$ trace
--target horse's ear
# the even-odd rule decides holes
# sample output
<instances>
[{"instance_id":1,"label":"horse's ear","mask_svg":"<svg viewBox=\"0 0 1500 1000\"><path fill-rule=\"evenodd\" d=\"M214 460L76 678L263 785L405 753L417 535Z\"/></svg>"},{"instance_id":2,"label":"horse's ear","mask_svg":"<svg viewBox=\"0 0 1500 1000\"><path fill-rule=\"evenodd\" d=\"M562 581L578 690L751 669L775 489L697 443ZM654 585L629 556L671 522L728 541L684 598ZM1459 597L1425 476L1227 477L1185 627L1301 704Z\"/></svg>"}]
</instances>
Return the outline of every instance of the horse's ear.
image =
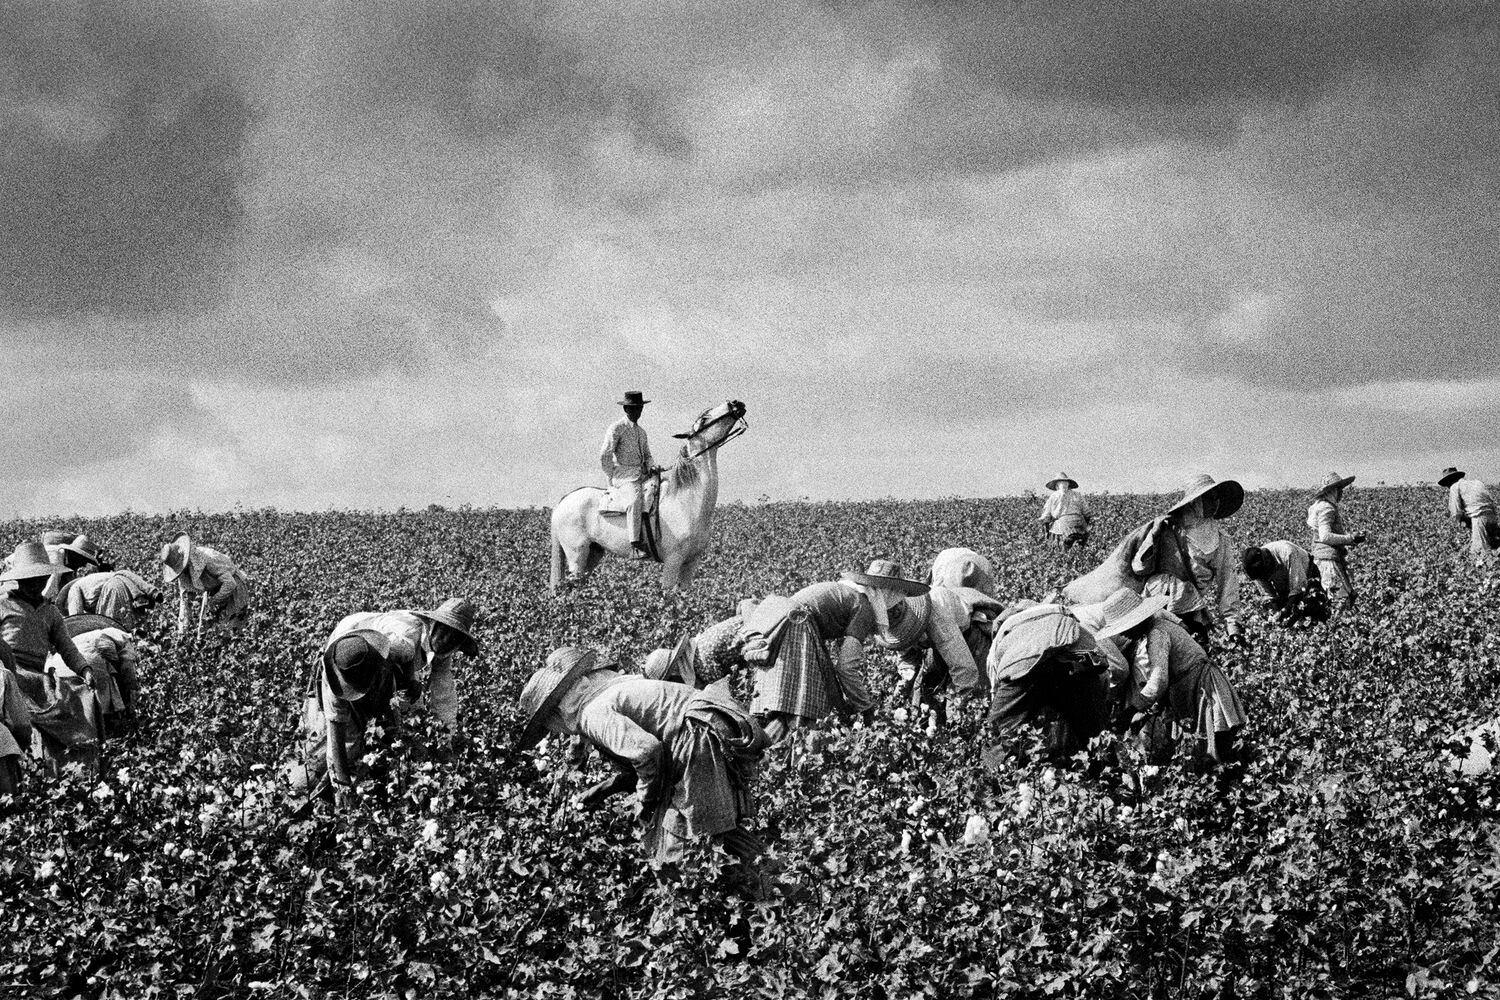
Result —
<instances>
[{"instance_id":1,"label":"horse's ear","mask_svg":"<svg viewBox=\"0 0 1500 1000\"><path fill-rule=\"evenodd\" d=\"M693 437L693 433L689 432L687 433L679 433L671 435L674 439L688 439Z\"/></svg>"}]
</instances>

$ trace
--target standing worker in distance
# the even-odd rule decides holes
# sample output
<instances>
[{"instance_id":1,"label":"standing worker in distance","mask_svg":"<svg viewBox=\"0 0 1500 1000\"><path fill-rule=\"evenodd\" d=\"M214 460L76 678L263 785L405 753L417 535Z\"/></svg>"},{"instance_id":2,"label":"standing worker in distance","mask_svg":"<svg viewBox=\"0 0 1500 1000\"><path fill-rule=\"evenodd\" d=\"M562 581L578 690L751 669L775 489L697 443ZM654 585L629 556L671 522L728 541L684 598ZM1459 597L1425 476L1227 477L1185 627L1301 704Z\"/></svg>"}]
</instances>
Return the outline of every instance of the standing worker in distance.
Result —
<instances>
[{"instance_id":1,"label":"standing worker in distance","mask_svg":"<svg viewBox=\"0 0 1500 1000\"><path fill-rule=\"evenodd\" d=\"M1315 495L1314 502L1309 506L1306 523L1315 533L1315 540L1309 551L1318 566L1323 588L1336 607L1341 610L1352 605L1356 595L1348 575L1347 560L1347 548L1365 542L1365 533L1346 533L1342 521L1342 513L1339 507L1346 488L1355 480L1355 476L1341 477L1336 473L1330 473Z\"/></svg>"},{"instance_id":2,"label":"standing worker in distance","mask_svg":"<svg viewBox=\"0 0 1500 1000\"><path fill-rule=\"evenodd\" d=\"M1078 483L1063 472L1056 478L1046 483L1046 488L1051 492L1046 501L1039 521L1051 539L1065 552L1077 546L1081 548L1087 544L1091 515L1086 498L1077 491Z\"/></svg>"},{"instance_id":3,"label":"standing worker in distance","mask_svg":"<svg viewBox=\"0 0 1500 1000\"><path fill-rule=\"evenodd\" d=\"M224 633L231 634L243 626L247 619L252 590L247 576L228 556L208 546L195 543L187 533L181 533L161 549L164 583L177 582L179 593L178 635L186 634L190 623L190 597L200 595L197 635L201 641L204 622L209 621Z\"/></svg>"},{"instance_id":4,"label":"standing worker in distance","mask_svg":"<svg viewBox=\"0 0 1500 1000\"><path fill-rule=\"evenodd\" d=\"M1500 547L1500 524L1497 519L1495 502L1486 485L1477 479L1466 478L1466 473L1449 466L1438 481L1439 486L1448 489L1448 516L1470 530L1471 538L1469 551L1476 566L1488 568L1494 566L1496 559L1496 549Z\"/></svg>"}]
</instances>

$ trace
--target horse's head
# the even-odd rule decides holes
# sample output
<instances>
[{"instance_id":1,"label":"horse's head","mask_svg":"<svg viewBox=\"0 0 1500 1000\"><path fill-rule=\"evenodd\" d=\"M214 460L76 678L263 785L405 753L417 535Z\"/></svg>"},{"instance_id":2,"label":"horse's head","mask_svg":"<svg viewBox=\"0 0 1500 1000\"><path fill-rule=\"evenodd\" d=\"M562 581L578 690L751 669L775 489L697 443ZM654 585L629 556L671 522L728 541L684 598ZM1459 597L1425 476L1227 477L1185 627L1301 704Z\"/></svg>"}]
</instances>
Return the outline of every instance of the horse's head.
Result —
<instances>
[{"instance_id":1,"label":"horse's head","mask_svg":"<svg viewBox=\"0 0 1500 1000\"><path fill-rule=\"evenodd\" d=\"M697 418L692 428L686 433L673 434L674 438L690 441L689 447L699 454L718 447L730 439L744 433L749 428L745 416L747 409L743 401L731 400L705 411Z\"/></svg>"}]
</instances>

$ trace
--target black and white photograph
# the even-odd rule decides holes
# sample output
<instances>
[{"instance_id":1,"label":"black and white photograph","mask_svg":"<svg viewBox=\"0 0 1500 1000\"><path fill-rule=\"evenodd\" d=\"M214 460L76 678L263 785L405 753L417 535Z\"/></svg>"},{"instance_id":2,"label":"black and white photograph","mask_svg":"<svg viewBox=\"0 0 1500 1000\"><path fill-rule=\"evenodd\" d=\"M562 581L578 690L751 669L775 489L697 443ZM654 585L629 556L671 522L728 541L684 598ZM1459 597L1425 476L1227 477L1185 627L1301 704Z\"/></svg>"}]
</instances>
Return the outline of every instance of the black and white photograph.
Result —
<instances>
[{"instance_id":1,"label":"black and white photograph","mask_svg":"<svg viewBox=\"0 0 1500 1000\"><path fill-rule=\"evenodd\" d=\"M1311 1000L1500 996L1500 513L1500 147L1500 8L1487 0L241 0L0 0L0 754L0 1000L788 1000Z\"/></svg>"}]
</instances>

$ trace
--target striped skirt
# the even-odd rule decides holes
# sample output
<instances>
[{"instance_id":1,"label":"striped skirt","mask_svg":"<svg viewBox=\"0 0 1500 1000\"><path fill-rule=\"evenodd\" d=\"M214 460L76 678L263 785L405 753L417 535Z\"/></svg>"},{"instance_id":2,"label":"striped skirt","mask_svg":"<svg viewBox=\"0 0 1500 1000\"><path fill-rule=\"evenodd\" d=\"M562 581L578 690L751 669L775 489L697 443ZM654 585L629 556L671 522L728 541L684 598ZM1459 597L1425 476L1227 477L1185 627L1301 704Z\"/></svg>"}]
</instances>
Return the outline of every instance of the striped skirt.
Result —
<instances>
[{"instance_id":1,"label":"striped skirt","mask_svg":"<svg viewBox=\"0 0 1500 1000\"><path fill-rule=\"evenodd\" d=\"M751 714L783 713L809 720L820 719L830 711L844 708L844 697L835 677L827 649L810 614L801 608L789 615L782 631L776 657L769 666L756 672L754 694L750 707Z\"/></svg>"}]
</instances>

